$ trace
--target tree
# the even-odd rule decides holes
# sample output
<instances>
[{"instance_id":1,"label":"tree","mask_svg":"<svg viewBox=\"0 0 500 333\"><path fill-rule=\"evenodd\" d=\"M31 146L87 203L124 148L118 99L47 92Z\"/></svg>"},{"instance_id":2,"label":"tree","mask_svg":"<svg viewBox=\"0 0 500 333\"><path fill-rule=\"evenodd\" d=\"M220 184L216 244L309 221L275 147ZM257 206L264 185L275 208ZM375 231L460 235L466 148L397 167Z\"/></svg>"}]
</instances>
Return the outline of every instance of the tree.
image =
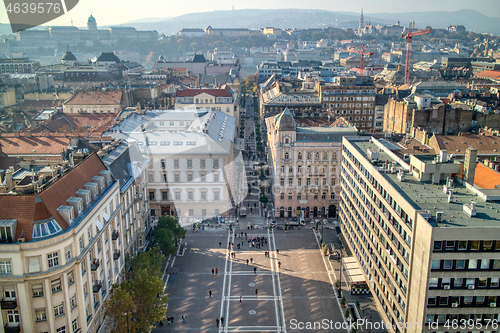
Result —
<instances>
[{"instance_id":1,"label":"tree","mask_svg":"<svg viewBox=\"0 0 500 333\"><path fill-rule=\"evenodd\" d=\"M267 196L261 196L259 199L260 202L264 204L267 204L269 199L268 198Z\"/></svg>"},{"instance_id":2,"label":"tree","mask_svg":"<svg viewBox=\"0 0 500 333\"><path fill-rule=\"evenodd\" d=\"M130 313L134 306L133 298L129 291L120 284L112 287L110 293L109 298L106 302L105 307L105 315L111 319L111 323L109 327L112 332L127 332L127 313L131 314ZM128 327L129 329L136 323L130 321L130 315L129 318ZM132 332L135 329L132 327Z\"/></svg>"},{"instance_id":3,"label":"tree","mask_svg":"<svg viewBox=\"0 0 500 333\"><path fill-rule=\"evenodd\" d=\"M171 254L175 254L177 250L177 244L180 240L184 238L186 233L185 229L180 226L175 218L171 216L164 216L159 219L157 227L154 229L153 234L152 246L156 246L161 250L164 255Z\"/></svg>"}]
</instances>

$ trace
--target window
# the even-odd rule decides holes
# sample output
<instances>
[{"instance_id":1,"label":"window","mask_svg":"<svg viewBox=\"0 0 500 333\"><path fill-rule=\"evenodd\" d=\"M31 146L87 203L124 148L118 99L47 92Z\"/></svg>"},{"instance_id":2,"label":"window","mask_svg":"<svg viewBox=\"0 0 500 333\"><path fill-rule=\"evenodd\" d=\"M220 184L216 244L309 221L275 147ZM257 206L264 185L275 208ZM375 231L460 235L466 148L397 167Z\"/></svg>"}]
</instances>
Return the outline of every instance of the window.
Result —
<instances>
[{"instance_id":1,"label":"window","mask_svg":"<svg viewBox=\"0 0 500 333\"><path fill-rule=\"evenodd\" d=\"M219 192L217 191L215 192L214 193L214 201L219 201L220 200L219 197Z\"/></svg>"},{"instance_id":2,"label":"window","mask_svg":"<svg viewBox=\"0 0 500 333\"><path fill-rule=\"evenodd\" d=\"M328 160L328 153L324 152L323 155L323 160Z\"/></svg>"},{"instance_id":3,"label":"window","mask_svg":"<svg viewBox=\"0 0 500 333\"><path fill-rule=\"evenodd\" d=\"M332 161L336 161L337 159L337 154L334 152L332 155Z\"/></svg>"},{"instance_id":4,"label":"window","mask_svg":"<svg viewBox=\"0 0 500 333\"><path fill-rule=\"evenodd\" d=\"M335 193L332 192L331 194L331 198L329 199L334 200L335 200Z\"/></svg>"},{"instance_id":5,"label":"window","mask_svg":"<svg viewBox=\"0 0 500 333\"><path fill-rule=\"evenodd\" d=\"M71 256L71 249L69 246L65 248L65 258L66 262L70 261L72 257Z\"/></svg>"},{"instance_id":6,"label":"window","mask_svg":"<svg viewBox=\"0 0 500 333\"><path fill-rule=\"evenodd\" d=\"M490 287L493 288L497 288L499 287L500 279L500 278L496 277L497 278L491 278L490 281Z\"/></svg>"},{"instance_id":7,"label":"window","mask_svg":"<svg viewBox=\"0 0 500 333\"><path fill-rule=\"evenodd\" d=\"M438 286L438 278L430 278L429 281L429 288L437 288Z\"/></svg>"},{"instance_id":8,"label":"window","mask_svg":"<svg viewBox=\"0 0 500 333\"><path fill-rule=\"evenodd\" d=\"M483 241L483 250L487 251L492 250L493 246L493 241L489 240L491 241Z\"/></svg>"},{"instance_id":9,"label":"window","mask_svg":"<svg viewBox=\"0 0 500 333\"><path fill-rule=\"evenodd\" d=\"M455 241L446 241L446 250L454 250L455 246Z\"/></svg>"},{"instance_id":10,"label":"window","mask_svg":"<svg viewBox=\"0 0 500 333\"><path fill-rule=\"evenodd\" d=\"M456 260L456 267L454 267L458 270L466 269L465 268L465 260Z\"/></svg>"},{"instance_id":11,"label":"window","mask_svg":"<svg viewBox=\"0 0 500 333\"><path fill-rule=\"evenodd\" d=\"M150 182L154 182L154 174L150 173L149 175L148 173L148 181Z\"/></svg>"},{"instance_id":12,"label":"window","mask_svg":"<svg viewBox=\"0 0 500 333\"><path fill-rule=\"evenodd\" d=\"M181 199L181 192L177 191L175 193L175 200L180 201Z\"/></svg>"},{"instance_id":13,"label":"window","mask_svg":"<svg viewBox=\"0 0 500 333\"><path fill-rule=\"evenodd\" d=\"M205 168L205 159L201 159L200 162L200 168Z\"/></svg>"},{"instance_id":14,"label":"window","mask_svg":"<svg viewBox=\"0 0 500 333\"><path fill-rule=\"evenodd\" d=\"M206 182L206 175L207 174L203 173L201 175L200 173L201 181L202 182Z\"/></svg>"},{"instance_id":15,"label":"window","mask_svg":"<svg viewBox=\"0 0 500 333\"><path fill-rule=\"evenodd\" d=\"M288 194L288 200L291 200L289 201L293 200L293 195L292 194Z\"/></svg>"},{"instance_id":16,"label":"window","mask_svg":"<svg viewBox=\"0 0 500 333\"><path fill-rule=\"evenodd\" d=\"M456 288L462 288L463 286L463 278L454 278L453 287Z\"/></svg>"},{"instance_id":17,"label":"window","mask_svg":"<svg viewBox=\"0 0 500 333\"><path fill-rule=\"evenodd\" d=\"M298 152L298 160L302 160L302 152Z\"/></svg>"},{"instance_id":18,"label":"window","mask_svg":"<svg viewBox=\"0 0 500 333\"><path fill-rule=\"evenodd\" d=\"M471 244L470 250L472 251L476 251L479 250L479 243L481 242L477 241L472 241L470 242Z\"/></svg>"},{"instance_id":19,"label":"window","mask_svg":"<svg viewBox=\"0 0 500 333\"><path fill-rule=\"evenodd\" d=\"M289 153L288 152L284 154L284 159L287 160L289 159Z\"/></svg>"},{"instance_id":20,"label":"window","mask_svg":"<svg viewBox=\"0 0 500 333\"><path fill-rule=\"evenodd\" d=\"M76 301L76 294L74 294L70 299L70 305L72 310L77 306Z\"/></svg>"},{"instance_id":21,"label":"window","mask_svg":"<svg viewBox=\"0 0 500 333\"><path fill-rule=\"evenodd\" d=\"M300 192L299 194L298 192L297 196L297 200L301 200L302 197Z\"/></svg>"},{"instance_id":22,"label":"window","mask_svg":"<svg viewBox=\"0 0 500 333\"><path fill-rule=\"evenodd\" d=\"M74 282L74 280L73 271L72 271L68 273L68 285L71 286Z\"/></svg>"},{"instance_id":23,"label":"window","mask_svg":"<svg viewBox=\"0 0 500 333\"><path fill-rule=\"evenodd\" d=\"M192 159L188 159L187 162L187 166L188 168L192 168Z\"/></svg>"},{"instance_id":24,"label":"window","mask_svg":"<svg viewBox=\"0 0 500 333\"><path fill-rule=\"evenodd\" d=\"M188 199L189 201L193 201L194 199L194 192L190 191L188 193Z\"/></svg>"},{"instance_id":25,"label":"window","mask_svg":"<svg viewBox=\"0 0 500 333\"><path fill-rule=\"evenodd\" d=\"M194 209L189 209L189 216L194 216Z\"/></svg>"},{"instance_id":26,"label":"window","mask_svg":"<svg viewBox=\"0 0 500 333\"><path fill-rule=\"evenodd\" d=\"M486 288L487 284L487 278L478 278L478 287L481 288Z\"/></svg>"},{"instance_id":27,"label":"window","mask_svg":"<svg viewBox=\"0 0 500 333\"><path fill-rule=\"evenodd\" d=\"M432 260L431 265L431 269L440 269L440 260Z\"/></svg>"},{"instance_id":28,"label":"window","mask_svg":"<svg viewBox=\"0 0 500 333\"><path fill-rule=\"evenodd\" d=\"M11 265L10 261L0 261L0 274L12 274Z\"/></svg>"},{"instance_id":29,"label":"window","mask_svg":"<svg viewBox=\"0 0 500 333\"><path fill-rule=\"evenodd\" d=\"M175 160L174 161L174 168L179 168L179 160L177 159Z\"/></svg>"},{"instance_id":30,"label":"window","mask_svg":"<svg viewBox=\"0 0 500 333\"><path fill-rule=\"evenodd\" d=\"M465 241L459 241L458 244L458 250L463 250L461 251L467 250L467 243L469 242Z\"/></svg>"},{"instance_id":31,"label":"window","mask_svg":"<svg viewBox=\"0 0 500 333\"><path fill-rule=\"evenodd\" d=\"M439 304L440 306L444 306L448 305L448 297L439 297Z\"/></svg>"},{"instance_id":32,"label":"window","mask_svg":"<svg viewBox=\"0 0 500 333\"><path fill-rule=\"evenodd\" d=\"M192 173L188 173L187 176L187 181L189 182L193 181L193 174Z\"/></svg>"},{"instance_id":33,"label":"window","mask_svg":"<svg viewBox=\"0 0 500 333\"><path fill-rule=\"evenodd\" d=\"M312 153L308 152L307 155L307 160L311 160L312 158Z\"/></svg>"},{"instance_id":34,"label":"window","mask_svg":"<svg viewBox=\"0 0 500 333\"><path fill-rule=\"evenodd\" d=\"M298 173L302 173L302 166L300 165L298 166L297 167L297 171Z\"/></svg>"},{"instance_id":35,"label":"window","mask_svg":"<svg viewBox=\"0 0 500 333\"><path fill-rule=\"evenodd\" d=\"M207 214L207 210L206 209L202 209L202 216L206 216Z\"/></svg>"},{"instance_id":36,"label":"window","mask_svg":"<svg viewBox=\"0 0 500 333\"><path fill-rule=\"evenodd\" d=\"M73 320L72 323L72 331L75 332L78 330L78 320L77 318Z\"/></svg>"},{"instance_id":37,"label":"window","mask_svg":"<svg viewBox=\"0 0 500 333\"><path fill-rule=\"evenodd\" d=\"M38 283L40 284L33 284L32 287L32 293L33 297L42 297L44 295L43 291L43 287L42 283Z\"/></svg>"},{"instance_id":38,"label":"window","mask_svg":"<svg viewBox=\"0 0 500 333\"><path fill-rule=\"evenodd\" d=\"M297 179L298 184L297 184L299 187L302 186L302 179L300 178Z\"/></svg>"},{"instance_id":39,"label":"window","mask_svg":"<svg viewBox=\"0 0 500 333\"><path fill-rule=\"evenodd\" d=\"M306 179L306 184L307 186L311 185L311 179L309 178Z\"/></svg>"},{"instance_id":40,"label":"window","mask_svg":"<svg viewBox=\"0 0 500 333\"><path fill-rule=\"evenodd\" d=\"M319 160L320 158L320 154L321 153L317 152L315 154L315 160Z\"/></svg>"},{"instance_id":41,"label":"window","mask_svg":"<svg viewBox=\"0 0 500 333\"><path fill-rule=\"evenodd\" d=\"M58 253L56 252L54 253L48 254L48 264L49 268L55 267L59 265L58 257Z\"/></svg>"},{"instance_id":42,"label":"window","mask_svg":"<svg viewBox=\"0 0 500 333\"><path fill-rule=\"evenodd\" d=\"M280 186L284 186L285 180L284 178L280 178Z\"/></svg>"},{"instance_id":43,"label":"window","mask_svg":"<svg viewBox=\"0 0 500 333\"><path fill-rule=\"evenodd\" d=\"M36 322L42 322L47 320L45 308L40 308L42 309L35 309L35 314Z\"/></svg>"},{"instance_id":44,"label":"window","mask_svg":"<svg viewBox=\"0 0 500 333\"><path fill-rule=\"evenodd\" d=\"M477 259L469 259L468 265L468 269L477 269Z\"/></svg>"},{"instance_id":45,"label":"window","mask_svg":"<svg viewBox=\"0 0 500 333\"><path fill-rule=\"evenodd\" d=\"M283 173L285 172L285 166L281 166L280 168L280 172Z\"/></svg>"},{"instance_id":46,"label":"window","mask_svg":"<svg viewBox=\"0 0 500 333\"><path fill-rule=\"evenodd\" d=\"M292 174L293 172L293 166L289 166L288 171L288 172Z\"/></svg>"},{"instance_id":47,"label":"window","mask_svg":"<svg viewBox=\"0 0 500 333\"><path fill-rule=\"evenodd\" d=\"M213 162L213 167L214 169L218 169L219 167L219 160L214 159Z\"/></svg>"},{"instance_id":48,"label":"window","mask_svg":"<svg viewBox=\"0 0 500 333\"><path fill-rule=\"evenodd\" d=\"M492 262L492 269L495 269L496 270L500 269L500 259L493 259Z\"/></svg>"},{"instance_id":49,"label":"window","mask_svg":"<svg viewBox=\"0 0 500 333\"><path fill-rule=\"evenodd\" d=\"M472 290L475 285L475 278L467 278L466 281L466 286L469 288L471 286L473 287L471 288Z\"/></svg>"},{"instance_id":50,"label":"window","mask_svg":"<svg viewBox=\"0 0 500 333\"><path fill-rule=\"evenodd\" d=\"M318 200L318 193L314 193L313 198L314 200Z\"/></svg>"},{"instance_id":51,"label":"window","mask_svg":"<svg viewBox=\"0 0 500 333\"><path fill-rule=\"evenodd\" d=\"M88 235L89 243L92 238L92 232L90 226L88 229Z\"/></svg>"},{"instance_id":52,"label":"window","mask_svg":"<svg viewBox=\"0 0 500 333\"><path fill-rule=\"evenodd\" d=\"M452 269L453 265L453 261L451 260L443 260L443 269Z\"/></svg>"},{"instance_id":53,"label":"window","mask_svg":"<svg viewBox=\"0 0 500 333\"><path fill-rule=\"evenodd\" d=\"M174 182L180 182L180 174L174 174Z\"/></svg>"},{"instance_id":54,"label":"window","mask_svg":"<svg viewBox=\"0 0 500 333\"><path fill-rule=\"evenodd\" d=\"M326 193L322 193L322 200L326 200Z\"/></svg>"},{"instance_id":55,"label":"window","mask_svg":"<svg viewBox=\"0 0 500 333\"><path fill-rule=\"evenodd\" d=\"M61 327L56 329L56 333L66 333L66 329L65 326L63 326ZM60 314L62 315L65 313ZM58 317L57 314L56 317Z\"/></svg>"},{"instance_id":56,"label":"window","mask_svg":"<svg viewBox=\"0 0 500 333\"><path fill-rule=\"evenodd\" d=\"M284 200L285 198L285 196L283 192L280 196L280 200Z\"/></svg>"},{"instance_id":57,"label":"window","mask_svg":"<svg viewBox=\"0 0 500 333\"><path fill-rule=\"evenodd\" d=\"M480 268L481 269L489 269L490 265L490 260L488 259L481 259Z\"/></svg>"},{"instance_id":58,"label":"window","mask_svg":"<svg viewBox=\"0 0 500 333\"><path fill-rule=\"evenodd\" d=\"M292 186L293 184L293 178L289 178L288 183L289 186Z\"/></svg>"},{"instance_id":59,"label":"window","mask_svg":"<svg viewBox=\"0 0 500 333\"><path fill-rule=\"evenodd\" d=\"M213 176L214 182L219 182L219 175L218 174L214 174Z\"/></svg>"},{"instance_id":60,"label":"window","mask_svg":"<svg viewBox=\"0 0 500 333\"><path fill-rule=\"evenodd\" d=\"M7 310L8 318L8 323L16 324L20 322L19 313L18 315L18 310L9 310L8 312Z\"/></svg>"},{"instance_id":61,"label":"window","mask_svg":"<svg viewBox=\"0 0 500 333\"><path fill-rule=\"evenodd\" d=\"M435 306L437 304L436 299L436 297L430 297L429 296L427 305L430 306Z\"/></svg>"},{"instance_id":62,"label":"window","mask_svg":"<svg viewBox=\"0 0 500 333\"><path fill-rule=\"evenodd\" d=\"M86 271L86 268L85 261L82 261L81 263L81 267L82 275L84 275Z\"/></svg>"},{"instance_id":63,"label":"window","mask_svg":"<svg viewBox=\"0 0 500 333\"><path fill-rule=\"evenodd\" d=\"M162 200L167 201L168 199L168 191L163 191L162 194Z\"/></svg>"},{"instance_id":64,"label":"window","mask_svg":"<svg viewBox=\"0 0 500 333\"><path fill-rule=\"evenodd\" d=\"M56 293L62 290L61 285L61 279L59 278L51 281L51 285L52 293Z\"/></svg>"},{"instance_id":65,"label":"window","mask_svg":"<svg viewBox=\"0 0 500 333\"><path fill-rule=\"evenodd\" d=\"M206 196L206 192L204 191L202 192L201 193L201 200L205 201L207 199Z\"/></svg>"},{"instance_id":66,"label":"window","mask_svg":"<svg viewBox=\"0 0 500 333\"><path fill-rule=\"evenodd\" d=\"M155 192L153 191L149 191L149 200L154 200L155 198Z\"/></svg>"},{"instance_id":67,"label":"window","mask_svg":"<svg viewBox=\"0 0 500 333\"><path fill-rule=\"evenodd\" d=\"M161 162L161 167L164 168L166 167L166 163L164 159L162 159Z\"/></svg>"}]
</instances>

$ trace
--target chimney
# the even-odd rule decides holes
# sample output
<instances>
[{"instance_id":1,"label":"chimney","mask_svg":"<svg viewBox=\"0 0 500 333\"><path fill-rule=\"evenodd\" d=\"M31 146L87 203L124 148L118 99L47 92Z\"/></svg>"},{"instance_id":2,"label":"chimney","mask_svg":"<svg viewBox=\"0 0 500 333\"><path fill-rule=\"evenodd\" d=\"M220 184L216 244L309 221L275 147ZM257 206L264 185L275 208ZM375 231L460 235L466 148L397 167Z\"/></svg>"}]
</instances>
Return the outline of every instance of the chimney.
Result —
<instances>
[{"instance_id":1,"label":"chimney","mask_svg":"<svg viewBox=\"0 0 500 333\"><path fill-rule=\"evenodd\" d=\"M71 136L70 139L70 146L76 147L78 145L78 141L79 137L77 136Z\"/></svg>"},{"instance_id":2,"label":"chimney","mask_svg":"<svg viewBox=\"0 0 500 333\"><path fill-rule=\"evenodd\" d=\"M6 182L7 188L9 191L14 187L13 180L13 175L14 171L13 167L10 167L5 173Z\"/></svg>"},{"instance_id":3,"label":"chimney","mask_svg":"<svg viewBox=\"0 0 500 333\"><path fill-rule=\"evenodd\" d=\"M472 185L474 184L474 179L475 171L477 156L477 150L474 148L470 147L466 149L464 162L463 173L463 180Z\"/></svg>"},{"instance_id":4,"label":"chimney","mask_svg":"<svg viewBox=\"0 0 500 333\"><path fill-rule=\"evenodd\" d=\"M136 113L140 114L144 114L144 111L141 107L140 103L137 103L136 109Z\"/></svg>"}]
</instances>

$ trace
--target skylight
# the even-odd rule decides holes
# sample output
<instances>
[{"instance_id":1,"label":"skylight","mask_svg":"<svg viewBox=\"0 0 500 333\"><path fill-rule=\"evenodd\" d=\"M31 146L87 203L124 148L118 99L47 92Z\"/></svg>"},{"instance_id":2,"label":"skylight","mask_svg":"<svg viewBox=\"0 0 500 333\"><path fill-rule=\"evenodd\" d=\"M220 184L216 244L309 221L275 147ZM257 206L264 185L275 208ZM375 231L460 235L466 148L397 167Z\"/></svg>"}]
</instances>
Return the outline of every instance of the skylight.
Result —
<instances>
[{"instance_id":1,"label":"skylight","mask_svg":"<svg viewBox=\"0 0 500 333\"><path fill-rule=\"evenodd\" d=\"M35 222L33 229L33 232L32 237L35 238L39 238L49 236L56 234L61 231L62 231L62 229L54 218L51 220L45 220L42 222Z\"/></svg>"}]
</instances>

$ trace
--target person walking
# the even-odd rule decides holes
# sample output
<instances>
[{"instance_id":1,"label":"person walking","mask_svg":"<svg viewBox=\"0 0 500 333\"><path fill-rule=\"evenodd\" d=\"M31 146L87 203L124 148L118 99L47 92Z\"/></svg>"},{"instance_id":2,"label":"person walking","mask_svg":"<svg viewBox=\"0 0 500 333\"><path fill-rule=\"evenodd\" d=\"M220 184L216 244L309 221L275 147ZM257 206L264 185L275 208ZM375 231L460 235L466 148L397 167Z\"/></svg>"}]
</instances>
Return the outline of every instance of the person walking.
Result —
<instances>
[{"instance_id":1,"label":"person walking","mask_svg":"<svg viewBox=\"0 0 500 333\"><path fill-rule=\"evenodd\" d=\"M279 254L279 248L276 249L277 254Z\"/></svg>"},{"instance_id":2,"label":"person walking","mask_svg":"<svg viewBox=\"0 0 500 333\"><path fill-rule=\"evenodd\" d=\"M256 272L257 268L255 266L253 269L255 274L256 274Z\"/></svg>"},{"instance_id":3,"label":"person walking","mask_svg":"<svg viewBox=\"0 0 500 333\"><path fill-rule=\"evenodd\" d=\"M281 262L279 260L278 262L278 266L280 269L281 265Z\"/></svg>"},{"instance_id":4,"label":"person walking","mask_svg":"<svg viewBox=\"0 0 500 333\"><path fill-rule=\"evenodd\" d=\"M219 272L218 268L215 269L217 275Z\"/></svg>"},{"instance_id":5,"label":"person walking","mask_svg":"<svg viewBox=\"0 0 500 333\"><path fill-rule=\"evenodd\" d=\"M258 289L256 289L255 291L256 297L258 294Z\"/></svg>"},{"instance_id":6,"label":"person walking","mask_svg":"<svg viewBox=\"0 0 500 333\"><path fill-rule=\"evenodd\" d=\"M214 275L215 271L213 267L211 270L212 275Z\"/></svg>"},{"instance_id":7,"label":"person walking","mask_svg":"<svg viewBox=\"0 0 500 333\"><path fill-rule=\"evenodd\" d=\"M219 242L219 247L221 247L221 242Z\"/></svg>"},{"instance_id":8,"label":"person walking","mask_svg":"<svg viewBox=\"0 0 500 333\"><path fill-rule=\"evenodd\" d=\"M240 303L242 303L242 296L240 294Z\"/></svg>"},{"instance_id":9,"label":"person walking","mask_svg":"<svg viewBox=\"0 0 500 333\"><path fill-rule=\"evenodd\" d=\"M216 325L218 329L219 327L219 320L220 322L219 318L216 318Z\"/></svg>"},{"instance_id":10,"label":"person walking","mask_svg":"<svg viewBox=\"0 0 500 333\"><path fill-rule=\"evenodd\" d=\"M186 315L182 315L182 323L185 323Z\"/></svg>"},{"instance_id":11,"label":"person walking","mask_svg":"<svg viewBox=\"0 0 500 333\"><path fill-rule=\"evenodd\" d=\"M171 321L172 325L174 322L174 318L175 317L171 316Z\"/></svg>"},{"instance_id":12,"label":"person walking","mask_svg":"<svg viewBox=\"0 0 500 333\"><path fill-rule=\"evenodd\" d=\"M210 299L212 296L212 292L213 291L209 290L209 295Z\"/></svg>"},{"instance_id":13,"label":"person walking","mask_svg":"<svg viewBox=\"0 0 500 333\"><path fill-rule=\"evenodd\" d=\"M253 263L253 258L250 258L250 263Z\"/></svg>"},{"instance_id":14,"label":"person walking","mask_svg":"<svg viewBox=\"0 0 500 333\"><path fill-rule=\"evenodd\" d=\"M249 263L249 259L246 259L247 266Z\"/></svg>"},{"instance_id":15,"label":"person walking","mask_svg":"<svg viewBox=\"0 0 500 333\"><path fill-rule=\"evenodd\" d=\"M225 325L224 324L224 317L221 316L220 321L221 326Z\"/></svg>"}]
</instances>

